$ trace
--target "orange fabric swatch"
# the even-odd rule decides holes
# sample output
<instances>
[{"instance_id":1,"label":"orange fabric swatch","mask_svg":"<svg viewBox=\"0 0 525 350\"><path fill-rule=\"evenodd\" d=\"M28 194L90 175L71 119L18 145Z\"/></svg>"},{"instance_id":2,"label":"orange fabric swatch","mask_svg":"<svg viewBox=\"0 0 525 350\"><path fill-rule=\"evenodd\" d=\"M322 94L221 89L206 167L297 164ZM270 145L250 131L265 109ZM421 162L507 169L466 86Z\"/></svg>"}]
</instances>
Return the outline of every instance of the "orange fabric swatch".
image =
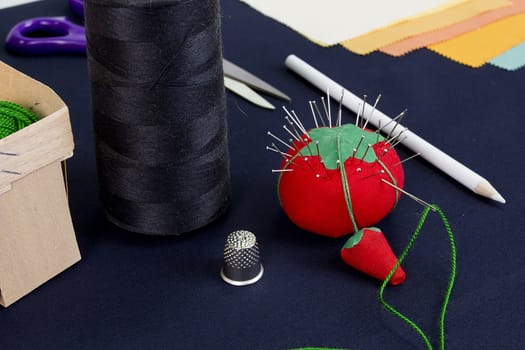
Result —
<instances>
[{"instance_id":1,"label":"orange fabric swatch","mask_svg":"<svg viewBox=\"0 0 525 350\"><path fill-rule=\"evenodd\" d=\"M487 12L462 22L457 23L440 29L428 32L415 36L407 38L387 46L381 48L380 51L393 56L400 56L417 49L421 48L447 40L470 31L477 29L497 20L518 14L525 11L525 0L512 0L512 5Z\"/></svg>"},{"instance_id":2,"label":"orange fabric swatch","mask_svg":"<svg viewBox=\"0 0 525 350\"><path fill-rule=\"evenodd\" d=\"M376 50L384 46L409 37L457 23L494 9L510 6L512 3L506 0L470 0L446 7L438 11L430 12L421 16L406 20L400 22L341 42L342 46L355 53L364 55Z\"/></svg>"},{"instance_id":3,"label":"orange fabric swatch","mask_svg":"<svg viewBox=\"0 0 525 350\"><path fill-rule=\"evenodd\" d=\"M502 19L487 25L477 30L466 33L454 38L428 47L429 49L455 61L459 62L472 67L479 67L505 51L525 41L525 13L524 13Z\"/></svg>"}]
</instances>

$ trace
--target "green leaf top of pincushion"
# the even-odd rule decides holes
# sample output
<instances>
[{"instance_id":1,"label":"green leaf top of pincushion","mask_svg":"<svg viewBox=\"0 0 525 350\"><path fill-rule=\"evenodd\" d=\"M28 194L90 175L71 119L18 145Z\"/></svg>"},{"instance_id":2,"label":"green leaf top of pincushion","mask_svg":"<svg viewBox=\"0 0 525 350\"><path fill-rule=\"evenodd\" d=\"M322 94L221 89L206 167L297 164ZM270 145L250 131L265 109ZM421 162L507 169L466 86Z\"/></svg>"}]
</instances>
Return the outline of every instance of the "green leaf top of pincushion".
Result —
<instances>
[{"instance_id":1,"label":"green leaf top of pincushion","mask_svg":"<svg viewBox=\"0 0 525 350\"><path fill-rule=\"evenodd\" d=\"M339 136L341 144L340 147L342 162L352 157L361 159L366 162L370 163L375 162L377 158L373 150L367 150L369 144L373 145L378 142L384 141L384 137L376 133L362 129L353 124L345 124L345 125L330 128L326 127L316 128L309 131L309 135L311 140L307 152L305 152L306 145L301 151L301 155L318 155L317 149L314 145L318 142L320 156L323 161L326 168L331 169L337 169L338 151L337 153L338 146L337 141Z\"/></svg>"}]
</instances>

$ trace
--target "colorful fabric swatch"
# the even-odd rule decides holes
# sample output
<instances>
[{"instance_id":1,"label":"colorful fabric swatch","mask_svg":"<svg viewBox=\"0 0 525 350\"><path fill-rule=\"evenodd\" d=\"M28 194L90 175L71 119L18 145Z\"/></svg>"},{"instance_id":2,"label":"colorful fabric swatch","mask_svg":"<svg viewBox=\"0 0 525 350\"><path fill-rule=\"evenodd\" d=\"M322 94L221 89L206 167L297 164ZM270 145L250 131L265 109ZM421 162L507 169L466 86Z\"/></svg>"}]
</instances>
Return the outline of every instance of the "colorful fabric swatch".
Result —
<instances>
[{"instance_id":1,"label":"colorful fabric swatch","mask_svg":"<svg viewBox=\"0 0 525 350\"><path fill-rule=\"evenodd\" d=\"M428 32L412 37L407 38L387 46L381 48L380 51L393 56L400 56L417 49L438 43L450 39L467 32L475 30L495 21L518 14L525 11L525 0L511 0L512 4L509 6L486 12L470 19L436 30Z\"/></svg>"},{"instance_id":2,"label":"colorful fabric swatch","mask_svg":"<svg viewBox=\"0 0 525 350\"><path fill-rule=\"evenodd\" d=\"M342 46L355 53L364 55L376 50L386 45L390 44L408 37L435 30L473 17L487 11L511 5L511 2L504 0L469 0L471 1L462 2L435 12L396 24L341 42Z\"/></svg>"},{"instance_id":3,"label":"colorful fabric swatch","mask_svg":"<svg viewBox=\"0 0 525 350\"><path fill-rule=\"evenodd\" d=\"M392 0L388 1L378 0L331 0L315 1L293 0L240 0L266 15L288 26L321 46L331 46L341 42L406 19L418 16L429 11L435 11L440 8L450 6L468 0Z\"/></svg>"},{"instance_id":4,"label":"colorful fabric swatch","mask_svg":"<svg viewBox=\"0 0 525 350\"><path fill-rule=\"evenodd\" d=\"M466 33L451 39L428 47L429 49L457 62L473 67L479 67L486 63L497 56L513 47L525 41L525 13L521 13L489 24L477 30Z\"/></svg>"},{"instance_id":5,"label":"colorful fabric swatch","mask_svg":"<svg viewBox=\"0 0 525 350\"><path fill-rule=\"evenodd\" d=\"M510 71L519 69L525 65L525 42L514 47L500 55L496 57L490 61L491 64L496 66Z\"/></svg>"}]
</instances>

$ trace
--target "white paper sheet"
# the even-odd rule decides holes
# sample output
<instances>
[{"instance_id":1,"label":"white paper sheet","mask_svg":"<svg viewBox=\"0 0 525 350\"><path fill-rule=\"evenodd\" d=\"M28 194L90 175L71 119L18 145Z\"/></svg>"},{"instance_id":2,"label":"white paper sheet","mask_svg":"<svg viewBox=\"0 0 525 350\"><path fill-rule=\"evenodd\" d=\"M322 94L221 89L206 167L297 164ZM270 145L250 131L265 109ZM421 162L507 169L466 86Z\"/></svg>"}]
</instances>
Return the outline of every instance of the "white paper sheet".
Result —
<instances>
[{"instance_id":1,"label":"white paper sheet","mask_svg":"<svg viewBox=\"0 0 525 350\"><path fill-rule=\"evenodd\" d=\"M459 0L330 0L240 0L251 6L260 12L288 26L317 43L324 46L334 45L344 40L352 38L420 14L427 11L431 11L441 6L446 6L450 4L458 4Z\"/></svg>"},{"instance_id":2,"label":"white paper sheet","mask_svg":"<svg viewBox=\"0 0 525 350\"><path fill-rule=\"evenodd\" d=\"M17 6L33 2L40 1L42 0L0 0L0 9L2 9Z\"/></svg>"}]
</instances>

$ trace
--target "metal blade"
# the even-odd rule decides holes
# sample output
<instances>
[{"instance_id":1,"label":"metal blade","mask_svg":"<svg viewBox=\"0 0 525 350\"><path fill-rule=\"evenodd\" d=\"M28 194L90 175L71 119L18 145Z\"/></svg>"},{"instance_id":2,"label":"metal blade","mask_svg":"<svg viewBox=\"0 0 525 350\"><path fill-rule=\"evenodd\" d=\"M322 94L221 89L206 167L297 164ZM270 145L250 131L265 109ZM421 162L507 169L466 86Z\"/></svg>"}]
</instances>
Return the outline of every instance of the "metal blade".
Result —
<instances>
[{"instance_id":1,"label":"metal blade","mask_svg":"<svg viewBox=\"0 0 525 350\"><path fill-rule=\"evenodd\" d=\"M230 78L226 76L224 78L225 87L231 91L244 98L254 104L261 107L268 109L275 109L275 107L260 95L252 89L246 84L237 80Z\"/></svg>"},{"instance_id":2,"label":"metal blade","mask_svg":"<svg viewBox=\"0 0 525 350\"><path fill-rule=\"evenodd\" d=\"M223 63L224 75L228 77L242 82L256 90L281 99L288 102L291 101L290 97L274 87L249 72L227 60L223 58Z\"/></svg>"}]
</instances>

